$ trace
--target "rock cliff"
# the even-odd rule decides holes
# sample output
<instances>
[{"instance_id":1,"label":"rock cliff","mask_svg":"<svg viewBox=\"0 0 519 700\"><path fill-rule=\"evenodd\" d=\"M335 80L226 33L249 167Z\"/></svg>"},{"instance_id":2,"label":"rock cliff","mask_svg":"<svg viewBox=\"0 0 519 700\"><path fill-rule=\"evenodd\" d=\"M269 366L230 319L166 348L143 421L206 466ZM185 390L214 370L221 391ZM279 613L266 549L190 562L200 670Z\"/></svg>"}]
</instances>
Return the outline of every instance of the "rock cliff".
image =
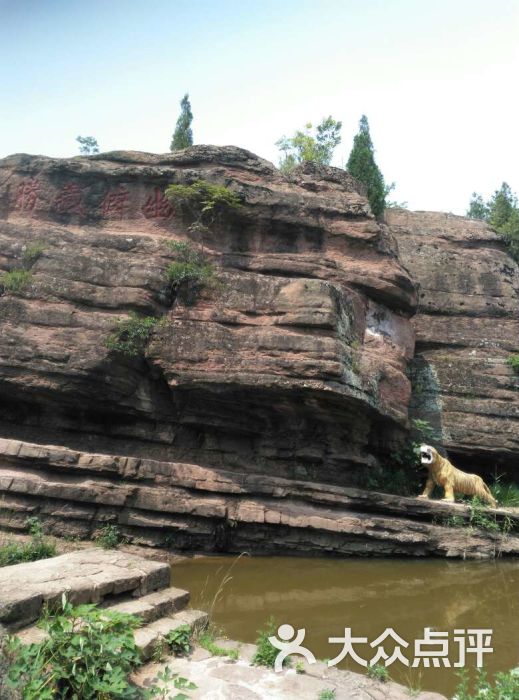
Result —
<instances>
[{"instance_id":1,"label":"rock cliff","mask_svg":"<svg viewBox=\"0 0 519 700\"><path fill-rule=\"evenodd\" d=\"M519 451L519 377L506 363L508 357L519 350L519 267L508 254L502 240L485 223L443 213L388 210L386 218L398 243L399 258L419 287L419 307L413 322L416 332L416 354L411 364L414 389L411 412L433 424L452 458L463 468L489 475L508 473L509 477L518 479L517 462Z\"/></svg>"},{"instance_id":2,"label":"rock cliff","mask_svg":"<svg viewBox=\"0 0 519 700\"><path fill-rule=\"evenodd\" d=\"M504 362L517 334L518 270L487 227L444 215L394 211L385 225L374 220L361 187L343 171L307 164L288 178L267 162L240 148L197 146L167 156L124 151L65 160L19 154L0 161L0 273L23 268L30 270L24 286L0 289L0 489L3 493L2 527L21 528L28 513L38 513L54 531L89 537L100 522L117 521L127 535L148 544L237 551L242 548L277 551L478 556L497 551L493 538L456 538L434 521L435 513L407 500L378 508L367 505L373 497L356 489L354 497L343 488L358 485L403 443L411 414L428 418L442 433L455 456L511 466L517 449L517 379ZM186 220L162 195L167 184L188 184L200 179L229 187L243 203L204 235L204 250L216 270L217 283L190 303L171 292L165 267L176 257L169 242L195 240ZM128 358L107 348L107 336L132 312L160 317L142 357ZM500 552L519 552L518 539L512 537Z\"/></svg>"}]
</instances>

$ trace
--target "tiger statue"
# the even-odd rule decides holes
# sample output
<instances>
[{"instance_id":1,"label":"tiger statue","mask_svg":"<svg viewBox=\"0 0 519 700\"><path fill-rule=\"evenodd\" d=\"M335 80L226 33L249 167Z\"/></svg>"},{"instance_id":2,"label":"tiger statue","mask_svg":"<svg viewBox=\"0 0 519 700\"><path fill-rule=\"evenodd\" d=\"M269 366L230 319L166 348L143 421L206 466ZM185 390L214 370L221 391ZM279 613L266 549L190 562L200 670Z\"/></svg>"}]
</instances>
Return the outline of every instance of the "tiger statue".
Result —
<instances>
[{"instance_id":1,"label":"tiger statue","mask_svg":"<svg viewBox=\"0 0 519 700\"><path fill-rule=\"evenodd\" d=\"M423 493L417 498L430 498L436 484L444 489L444 501L455 502L455 493L471 496L476 496L492 507L497 507L497 503L483 479L478 475L466 473L456 468L445 458L440 455L433 447L423 444L420 448L420 458L422 466L427 466L429 473Z\"/></svg>"}]
</instances>

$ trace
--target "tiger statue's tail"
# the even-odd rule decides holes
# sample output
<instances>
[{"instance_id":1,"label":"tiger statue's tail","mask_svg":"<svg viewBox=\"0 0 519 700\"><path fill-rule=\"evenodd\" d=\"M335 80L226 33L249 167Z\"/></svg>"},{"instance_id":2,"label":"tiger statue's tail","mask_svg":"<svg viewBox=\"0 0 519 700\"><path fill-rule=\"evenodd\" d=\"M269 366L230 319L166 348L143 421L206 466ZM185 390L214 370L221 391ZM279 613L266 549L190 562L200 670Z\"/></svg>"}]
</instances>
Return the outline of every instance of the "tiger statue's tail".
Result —
<instances>
[{"instance_id":1,"label":"tiger statue's tail","mask_svg":"<svg viewBox=\"0 0 519 700\"><path fill-rule=\"evenodd\" d=\"M494 508L496 508L498 504L496 500L493 496L488 486L482 481L481 485L483 490L484 496L481 494L475 494L482 498L486 502Z\"/></svg>"}]
</instances>

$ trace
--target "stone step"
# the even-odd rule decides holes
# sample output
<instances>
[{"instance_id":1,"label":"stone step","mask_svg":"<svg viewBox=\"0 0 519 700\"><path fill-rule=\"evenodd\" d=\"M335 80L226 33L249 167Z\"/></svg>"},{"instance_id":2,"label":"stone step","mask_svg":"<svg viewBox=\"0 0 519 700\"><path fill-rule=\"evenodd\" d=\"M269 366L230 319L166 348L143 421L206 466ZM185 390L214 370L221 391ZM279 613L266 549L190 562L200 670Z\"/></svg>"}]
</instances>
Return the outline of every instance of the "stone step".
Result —
<instances>
[{"instance_id":1,"label":"stone step","mask_svg":"<svg viewBox=\"0 0 519 700\"><path fill-rule=\"evenodd\" d=\"M110 610L131 614L140 617L144 624L149 624L160 618L170 616L185 609L189 602L190 592L172 587L137 598L106 606Z\"/></svg>"},{"instance_id":2,"label":"stone step","mask_svg":"<svg viewBox=\"0 0 519 700\"><path fill-rule=\"evenodd\" d=\"M149 624L135 630L135 640L138 647L144 660L151 658L154 650L170 632L184 625L188 625L193 631L198 631L206 627L209 619L208 614L202 611L194 610L184 610L167 617L161 618Z\"/></svg>"},{"instance_id":3,"label":"stone step","mask_svg":"<svg viewBox=\"0 0 519 700\"><path fill-rule=\"evenodd\" d=\"M170 579L170 567L167 563L153 561L120 551L92 548L69 553L43 560L0 568L0 622L13 630L30 624L39 618L45 603L54 604L60 602L64 592L72 603L100 603L110 597L123 595L137 597L169 587Z\"/></svg>"},{"instance_id":4,"label":"stone step","mask_svg":"<svg viewBox=\"0 0 519 700\"><path fill-rule=\"evenodd\" d=\"M136 643L144 660L151 658L154 650L170 632L186 624L193 630L197 631L206 627L208 622L208 614L201 611L184 609L154 619L135 630L134 634ZM25 645L41 643L47 638L47 632L34 625L17 632L15 636ZM130 611L122 608L122 604L107 607L108 610L118 610L122 612ZM178 593L178 589L171 589Z\"/></svg>"}]
</instances>

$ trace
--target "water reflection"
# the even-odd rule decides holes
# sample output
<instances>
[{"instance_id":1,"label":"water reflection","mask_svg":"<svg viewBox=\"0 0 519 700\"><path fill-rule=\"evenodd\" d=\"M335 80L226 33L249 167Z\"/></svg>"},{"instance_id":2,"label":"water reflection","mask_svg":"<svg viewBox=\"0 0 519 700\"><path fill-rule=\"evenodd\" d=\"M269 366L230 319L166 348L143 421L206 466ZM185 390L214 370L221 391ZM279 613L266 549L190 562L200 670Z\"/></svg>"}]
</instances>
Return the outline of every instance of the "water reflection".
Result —
<instances>
[{"instance_id":1,"label":"water reflection","mask_svg":"<svg viewBox=\"0 0 519 700\"><path fill-rule=\"evenodd\" d=\"M288 622L296 628L305 627L307 631L305 643L318 658L333 658L338 652L337 645L328 644L328 637L341 635L345 627L351 627L355 636L365 636L372 641L389 626L411 644L422 635L425 627L452 633L455 628L490 628L494 630L493 642L494 652L486 655L486 667L491 672L510 669L519 663L519 561L469 562L430 560L373 560L251 557L204 557L175 564L172 573L173 584L190 590L193 607L213 608L213 619L232 639L253 642L257 631L271 615L279 622ZM451 694L457 682L453 669L411 669L395 664L390 668L391 676L405 684L421 684L423 688ZM364 670L352 662L343 662L342 667L358 671ZM370 659L374 650L357 648L360 655ZM452 645L451 662L456 660L456 646Z\"/></svg>"}]
</instances>

